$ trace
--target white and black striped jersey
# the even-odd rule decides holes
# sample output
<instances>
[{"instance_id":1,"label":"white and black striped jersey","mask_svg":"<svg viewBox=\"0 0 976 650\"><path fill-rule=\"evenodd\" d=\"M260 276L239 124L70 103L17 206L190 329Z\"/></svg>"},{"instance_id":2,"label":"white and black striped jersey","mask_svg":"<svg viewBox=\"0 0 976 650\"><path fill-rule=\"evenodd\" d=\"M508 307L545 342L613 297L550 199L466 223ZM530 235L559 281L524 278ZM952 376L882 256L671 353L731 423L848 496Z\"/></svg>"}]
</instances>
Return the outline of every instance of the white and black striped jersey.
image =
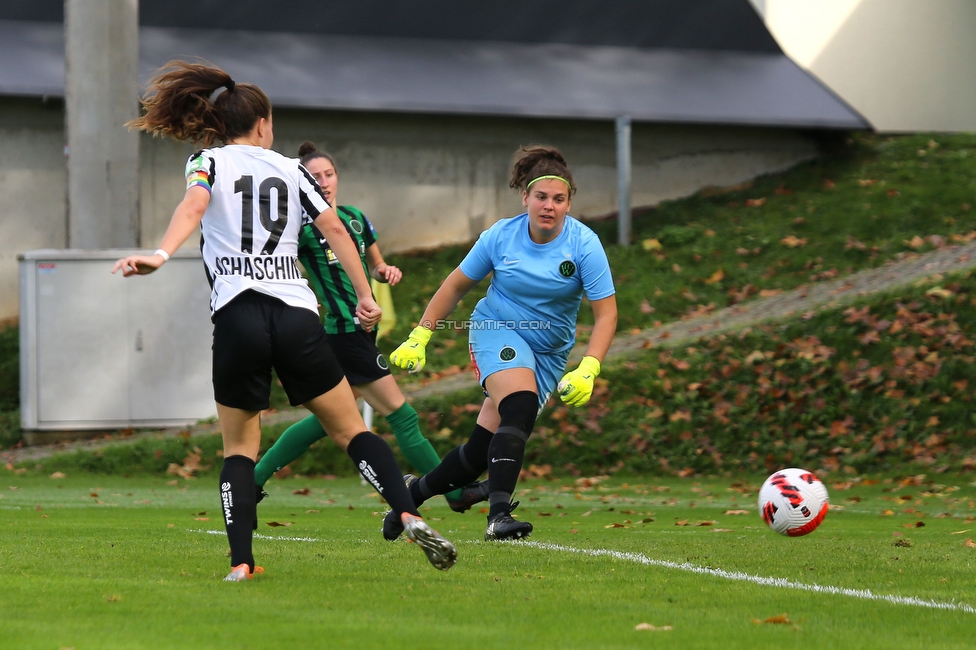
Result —
<instances>
[{"instance_id":1,"label":"white and black striped jersey","mask_svg":"<svg viewBox=\"0 0 976 650\"><path fill-rule=\"evenodd\" d=\"M186 168L187 187L200 186L211 192L211 199L202 221L202 252L208 279L212 287L211 312L217 311L242 292L250 289L278 298L289 305L317 311L317 300L296 265L298 237L303 226L329 207L314 179L297 160L258 146L228 145L194 153L188 160Z\"/></svg>"}]
</instances>

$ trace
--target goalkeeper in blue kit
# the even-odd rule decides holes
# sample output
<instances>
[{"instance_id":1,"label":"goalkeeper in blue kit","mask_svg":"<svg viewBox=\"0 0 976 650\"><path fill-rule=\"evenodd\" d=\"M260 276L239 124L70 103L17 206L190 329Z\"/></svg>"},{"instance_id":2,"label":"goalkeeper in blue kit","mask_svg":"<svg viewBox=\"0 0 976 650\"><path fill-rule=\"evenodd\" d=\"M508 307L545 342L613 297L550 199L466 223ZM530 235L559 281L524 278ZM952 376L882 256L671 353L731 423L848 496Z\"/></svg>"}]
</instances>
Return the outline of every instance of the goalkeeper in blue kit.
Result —
<instances>
[{"instance_id":1,"label":"goalkeeper in blue kit","mask_svg":"<svg viewBox=\"0 0 976 650\"><path fill-rule=\"evenodd\" d=\"M492 273L491 283L484 299L478 302L469 322L469 347L473 365L486 397L469 440L446 455L440 465L409 485L415 504L466 485L488 470L489 511L485 540L519 539L531 534L532 524L511 517L517 502L512 501L524 457L525 446L537 417L555 391L570 406L586 405L616 329L617 313L612 277L606 254L596 233L568 214L575 189L571 172L562 154L555 148L537 146L518 150L509 185L520 192L526 213L500 221L484 232L460 265L442 283L425 310L419 325L389 357L393 365L417 373L426 363L426 346L433 334L468 291ZM596 320L584 357L576 369L566 372L567 359L575 342L577 315L585 292ZM399 536L403 526L394 514L384 520L384 536L391 541Z\"/></svg>"}]
</instances>

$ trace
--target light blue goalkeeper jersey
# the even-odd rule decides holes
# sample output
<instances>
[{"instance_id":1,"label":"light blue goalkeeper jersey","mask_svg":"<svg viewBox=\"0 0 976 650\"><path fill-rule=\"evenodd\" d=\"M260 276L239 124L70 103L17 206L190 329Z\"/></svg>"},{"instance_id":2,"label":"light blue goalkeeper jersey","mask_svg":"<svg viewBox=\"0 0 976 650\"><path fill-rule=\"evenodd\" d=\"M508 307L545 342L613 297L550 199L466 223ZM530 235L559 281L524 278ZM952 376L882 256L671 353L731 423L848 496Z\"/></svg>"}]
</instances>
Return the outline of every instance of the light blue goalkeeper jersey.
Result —
<instances>
[{"instance_id":1,"label":"light blue goalkeeper jersey","mask_svg":"<svg viewBox=\"0 0 976 650\"><path fill-rule=\"evenodd\" d=\"M530 239L528 214L524 214L501 220L484 232L460 264L460 270L470 279L479 281L493 273L491 284L484 299L479 302L472 317L472 327L479 327L479 321L489 320L500 321L491 326L517 330L535 352L550 353L568 350L575 342L577 317L583 294L592 302L615 294L611 272L606 254L597 235L575 218L567 215L562 232L556 239L545 244L537 244Z\"/></svg>"}]
</instances>

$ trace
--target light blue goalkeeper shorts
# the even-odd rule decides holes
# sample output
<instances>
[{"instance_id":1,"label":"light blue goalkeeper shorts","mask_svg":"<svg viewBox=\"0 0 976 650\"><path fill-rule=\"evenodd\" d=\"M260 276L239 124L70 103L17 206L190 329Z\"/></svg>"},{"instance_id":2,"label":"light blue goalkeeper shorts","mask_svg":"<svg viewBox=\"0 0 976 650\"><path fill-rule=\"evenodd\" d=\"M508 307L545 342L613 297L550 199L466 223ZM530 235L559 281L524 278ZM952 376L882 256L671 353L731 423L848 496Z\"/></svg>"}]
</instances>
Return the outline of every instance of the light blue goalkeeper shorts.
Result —
<instances>
[{"instance_id":1,"label":"light blue goalkeeper shorts","mask_svg":"<svg viewBox=\"0 0 976 650\"><path fill-rule=\"evenodd\" d=\"M479 382L483 388L485 379L496 372L514 368L527 368L533 371L536 380L540 414L548 402L565 371L569 350L556 353L535 353L515 329L506 329L502 321L487 319L478 319L477 311L472 317L471 328L469 334L469 351L473 367Z\"/></svg>"}]
</instances>

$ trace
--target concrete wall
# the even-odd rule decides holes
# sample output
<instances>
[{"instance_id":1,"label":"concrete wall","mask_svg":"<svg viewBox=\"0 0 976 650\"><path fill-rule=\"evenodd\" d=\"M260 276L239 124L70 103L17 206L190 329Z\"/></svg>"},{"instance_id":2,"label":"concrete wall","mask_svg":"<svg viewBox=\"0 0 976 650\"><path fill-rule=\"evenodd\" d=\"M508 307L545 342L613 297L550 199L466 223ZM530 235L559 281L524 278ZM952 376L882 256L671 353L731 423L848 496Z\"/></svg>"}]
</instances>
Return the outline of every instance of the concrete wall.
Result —
<instances>
[{"instance_id":1,"label":"concrete wall","mask_svg":"<svg viewBox=\"0 0 976 650\"><path fill-rule=\"evenodd\" d=\"M0 319L16 316L18 312L18 284L17 255L25 250L65 247L67 239L65 139L63 103L59 100L50 101L2 98L0 102L0 181L0 299Z\"/></svg>"},{"instance_id":2,"label":"concrete wall","mask_svg":"<svg viewBox=\"0 0 976 650\"><path fill-rule=\"evenodd\" d=\"M583 218L602 216L616 211L615 140L613 123L593 122L281 110L275 111L275 149L292 157L301 141L309 138L336 157L340 173L339 202L359 206L377 226L385 253L471 240L494 221L521 212L519 196L507 187L512 155L520 144L543 143L560 146L572 167L579 190L570 213ZM16 253L42 247L64 247L66 238L63 112L60 107L45 109L39 100L4 100L0 100L0 150L7 153L0 162L0 236L6 244L0 254L0 318L16 315L18 309ZM707 185L731 185L756 176L785 169L816 154L814 143L795 132L779 129L634 124L633 135L633 205L640 206L688 195ZM183 165L193 146L144 136L140 148L140 230L142 247L155 248L184 192ZM191 237L185 246L198 247L198 237Z\"/></svg>"},{"instance_id":3,"label":"concrete wall","mask_svg":"<svg viewBox=\"0 0 976 650\"><path fill-rule=\"evenodd\" d=\"M976 38L976 3L971 0L751 0L784 51L798 64L811 72L867 118L878 131L891 132L926 131L976 131Z\"/></svg>"}]
</instances>

